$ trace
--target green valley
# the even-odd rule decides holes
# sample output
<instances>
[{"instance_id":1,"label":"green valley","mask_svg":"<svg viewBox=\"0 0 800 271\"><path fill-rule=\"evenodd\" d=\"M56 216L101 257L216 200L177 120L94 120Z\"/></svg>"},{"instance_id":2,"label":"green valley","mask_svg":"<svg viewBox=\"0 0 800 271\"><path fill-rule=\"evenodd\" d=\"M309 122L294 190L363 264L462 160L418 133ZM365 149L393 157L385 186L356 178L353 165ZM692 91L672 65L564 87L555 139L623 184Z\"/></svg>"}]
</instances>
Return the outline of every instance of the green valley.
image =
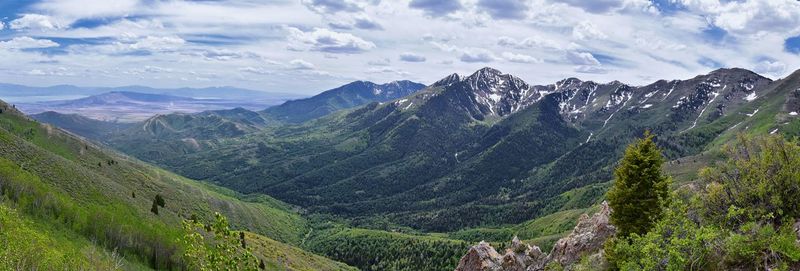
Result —
<instances>
[{"instance_id":1,"label":"green valley","mask_svg":"<svg viewBox=\"0 0 800 271\"><path fill-rule=\"evenodd\" d=\"M597 213L613 178L611 174L625 146L648 129L659 135L654 139L670 161L664 168L677 179L674 188L681 190L694 184L701 168L721 160L720 148L739 134L760 135L779 132L790 137L794 132L795 93L800 86L800 73L775 82L743 69L723 69L687 80L660 81L636 88L617 82L602 84L570 78L545 86L532 86L515 77L487 67L467 77L452 75L420 91L385 102L374 102L303 121L284 121L269 113L240 109L157 116L126 129L112 131L99 124L94 131L72 130L85 120L50 115L53 123L113 148L203 182L195 182L30 121L5 121L14 145L32 144L36 150L52 153L78 167L83 177L95 179L102 192L78 191L72 178L55 179L52 184L68 193L82 193L79 198L105 197L110 190L125 212L149 218L152 198L159 194L168 201L155 220L172 226L192 216L208 222L215 211L227 216L233 229L244 229L267 266L286 265L299 270L347 268L313 253L366 270L452 270L469 245L483 240L502 248L515 236L546 251L555 248L558 240L569 235L583 215ZM10 165L43 168L42 161L28 158ZM172 207L174 201L185 203Z\"/></svg>"},{"instance_id":2,"label":"green valley","mask_svg":"<svg viewBox=\"0 0 800 271\"><path fill-rule=\"evenodd\" d=\"M62 132L56 128L32 121L4 102L0 107L4 111L0 115L0 190L2 194L2 218L3 232L13 239L2 239L9 244L3 248L3 266L26 268L63 266L67 269L137 269L146 267L162 269L180 268L183 264L181 254L183 249L177 239L181 236L180 221L191 217L204 221L211 219L216 211L230 218L234 228L250 231L265 244L261 251L290 247L270 239L297 245L310 228L305 219L288 206L266 196L245 197L225 189L195 182L148 165L131 158L106 150ZM285 258L301 263L308 261L309 253L294 248L287 250ZM313 266L330 266L331 270L348 269L344 265L313 255ZM164 197L165 203L155 214L150 205L156 197ZM45 257L30 258L25 252L38 249L44 249Z\"/></svg>"}]
</instances>

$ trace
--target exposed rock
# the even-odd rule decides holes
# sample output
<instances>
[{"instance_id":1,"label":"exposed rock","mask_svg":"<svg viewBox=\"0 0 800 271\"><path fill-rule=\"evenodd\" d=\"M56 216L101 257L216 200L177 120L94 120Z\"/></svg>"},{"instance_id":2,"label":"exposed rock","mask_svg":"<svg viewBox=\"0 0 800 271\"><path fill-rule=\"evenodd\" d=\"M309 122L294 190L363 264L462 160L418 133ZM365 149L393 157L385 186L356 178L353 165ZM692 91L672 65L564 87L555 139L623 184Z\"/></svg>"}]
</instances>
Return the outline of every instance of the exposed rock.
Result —
<instances>
[{"instance_id":1,"label":"exposed rock","mask_svg":"<svg viewBox=\"0 0 800 271\"><path fill-rule=\"evenodd\" d=\"M547 257L537 246L532 247L526 244L522 244L519 239L515 236L511 247L505 250L505 254L501 255L492 247L487 242L482 242L475 246L471 247L468 253L462 257L455 271L526 271L532 266L542 266Z\"/></svg>"},{"instance_id":2,"label":"exposed rock","mask_svg":"<svg viewBox=\"0 0 800 271\"><path fill-rule=\"evenodd\" d=\"M500 265L501 258L500 254L486 242L480 242L479 244L470 248L467 254L460 259L459 264L455 270L458 271L496 271L503 270L501 263Z\"/></svg>"},{"instance_id":3,"label":"exposed rock","mask_svg":"<svg viewBox=\"0 0 800 271\"><path fill-rule=\"evenodd\" d=\"M455 271L539 271L552 262L556 262L568 269L573 264L579 261L584 256L588 256L591 267L601 268L607 264L602 252L603 245L606 240L615 234L616 229L609 222L610 209L607 203L603 202L601 206L601 210L592 216L582 215L572 233L557 241L553 249L549 255L542 252L539 247L523 244L515 235L511 245L502 256L486 242L482 242L475 246L471 247L468 253L462 257Z\"/></svg>"},{"instance_id":4,"label":"exposed rock","mask_svg":"<svg viewBox=\"0 0 800 271\"><path fill-rule=\"evenodd\" d=\"M797 242L800 243L800 220L797 220L793 225L793 229L795 232L798 239Z\"/></svg>"},{"instance_id":5,"label":"exposed rock","mask_svg":"<svg viewBox=\"0 0 800 271\"><path fill-rule=\"evenodd\" d=\"M610 224L609 219L611 210L606 201L601 204L601 210L591 217L585 214L580 218L572 233L556 242L549 256L548 261L555 261L565 266L567 266L580 260L581 257L590 253L600 250L607 239L615 234L616 230L614 226Z\"/></svg>"}]
</instances>

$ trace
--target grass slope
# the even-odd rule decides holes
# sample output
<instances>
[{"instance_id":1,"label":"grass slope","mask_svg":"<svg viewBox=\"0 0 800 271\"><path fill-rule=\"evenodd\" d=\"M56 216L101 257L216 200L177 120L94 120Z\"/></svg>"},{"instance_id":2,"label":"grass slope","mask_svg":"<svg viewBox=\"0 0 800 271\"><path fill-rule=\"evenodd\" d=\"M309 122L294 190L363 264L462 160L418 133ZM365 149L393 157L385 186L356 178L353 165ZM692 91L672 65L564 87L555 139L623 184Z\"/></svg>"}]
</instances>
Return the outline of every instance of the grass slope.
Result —
<instances>
[{"instance_id":1,"label":"grass slope","mask_svg":"<svg viewBox=\"0 0 800 271\"><path fill-rule=\"evenodd\" d=\"M50 246L54 256L27 266L57 264L62 254L75 261L62 263L67 267L78 267L113 262L107 251L115 251L128 262L133 262L160 269L181 269L180 221L193 215L210 222L214 211L229 217L234 228L243 229L265 236L259 238L297 245L310 228L305 220L288 206L266 196L243 196L226 189L200 184L124 156L97 147L52 127L32 121L6 104L0 103L3 110L0 114L0 192L3 204L11 208L3 212L4 224L19 225L20 233L17 237L32 240L41 239L43 244L58 243L64 246ZM8 259L23 259L18 256L31 247L11 247L3 251ZM150 211L156 194L166 199L166 205L155 214ZM98 247L99 260L70 257ZM314 262L319 266L339 266L343 265L317 256ZM265 244L263 251L272 251L288 247L273 241ZM304 255L294 253L287 256L292 261L305 262ZM15 239L1 238L10 243Z\"/></svg>"},{"instance_id":2,"label":"grass slope","mask_svg":"<svg viewBox=\"0 0 800 271\"><path fill-rule=\"evenodd\" d=\"M0 269L7 270L117 270L124 266L133 267L115 253L110 253L79 236L29 218L4 204L0 204Z\"/></svg>"}]
</instances>

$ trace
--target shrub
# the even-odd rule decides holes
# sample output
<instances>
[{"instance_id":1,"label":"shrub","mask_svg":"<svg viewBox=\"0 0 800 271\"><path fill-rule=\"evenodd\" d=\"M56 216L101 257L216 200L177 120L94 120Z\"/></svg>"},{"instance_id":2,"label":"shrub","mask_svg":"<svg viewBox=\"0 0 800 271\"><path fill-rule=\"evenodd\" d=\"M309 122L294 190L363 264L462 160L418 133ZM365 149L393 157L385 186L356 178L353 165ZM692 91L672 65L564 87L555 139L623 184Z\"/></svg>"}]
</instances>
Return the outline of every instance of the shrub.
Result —
<instances>
[{"instance_id":1,"label":"shrub","mask_svg":"<svg viewBox=\"0 0 800 271\"><path fill-rule=\"evenodd\" d=\"M716 227L702 226L695 221L690 220L686 205L682 202L676 202L664 212L664 218L654 225L653 229L642 236L635 233L626 238L613 239L606 243L605 250L607 259L611 265L620 270L703 270L714 269L714 258L718 257L714 248L720 237L720 232Z\"/></svg>"},{"instance_id":2,"label":"shrub","mask_svg":"<svg viewBox=\"0 0 800 271\"><path fill-rule=\"evenodd\" d=\"M729 160L715 167L704 170L701 175L707 184L704 196L705 215L716 223L730 229L735 229L750 221L764 222L776 225L786 222L791 222L800 216L800 156L800 149L796 142L786 142L781 136L771 136L752 138L740 135L735 143L724 148Z\"/></svg>"},{"instance_id":3,"label":"shrub","mask_svg":"<svg viewBox=\"0 0 800 271\"><path fill-rule=\"evenodd\" d=\"M184 258L189 270L257 270L260 264L258 259L253 255L249 249L239 247L244 237L244 232L237 232L230 230L227 219L219 213L215 213L216 220L213 225L206 225L188 220L183 221L184 236L180 240L185 246Z\"/></svg>"},{"instance_id":4,"label":"shrub","mask_svg":"<svg viewBox=\"0 0 800 271\"><path fill-rule=\"evenodd\" d=\"M159 194L157 194L155 198L155 203L159 206L163 208L164 206L165 208L165 201L163 197Z\"/></svg>"}]
</instances>

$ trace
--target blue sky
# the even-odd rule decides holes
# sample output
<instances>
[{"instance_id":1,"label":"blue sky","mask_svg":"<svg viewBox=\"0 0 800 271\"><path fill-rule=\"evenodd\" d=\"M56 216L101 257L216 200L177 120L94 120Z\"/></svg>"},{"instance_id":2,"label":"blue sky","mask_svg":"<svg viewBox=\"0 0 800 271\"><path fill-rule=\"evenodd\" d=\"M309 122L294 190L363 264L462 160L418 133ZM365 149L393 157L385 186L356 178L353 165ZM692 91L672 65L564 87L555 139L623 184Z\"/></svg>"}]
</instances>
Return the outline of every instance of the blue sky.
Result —
<instances>
[{"instance_id":1,"label":"blue sky","mask_svg":"<svg viewBox=\"0 0 800 271\"><path fill-rule=\"evenodd\" d=\"M491 66L535 84L548 84L566 77L575 77L603 82L618 80L633 84L645 84L658 79L688 78L721 67L740 67L750 69L772 78L780 78L800 68L800 2L792 0L395 0L204 0L188 1L166 0L0 0L0 82L33 85L71 84L89 86L147 85L157 87L177 87L234 86L262 90L311 94L354 80L388 81L406 79L429 83L455 72L466 74L485 66Z\"/></svg>"}]
</instances>

